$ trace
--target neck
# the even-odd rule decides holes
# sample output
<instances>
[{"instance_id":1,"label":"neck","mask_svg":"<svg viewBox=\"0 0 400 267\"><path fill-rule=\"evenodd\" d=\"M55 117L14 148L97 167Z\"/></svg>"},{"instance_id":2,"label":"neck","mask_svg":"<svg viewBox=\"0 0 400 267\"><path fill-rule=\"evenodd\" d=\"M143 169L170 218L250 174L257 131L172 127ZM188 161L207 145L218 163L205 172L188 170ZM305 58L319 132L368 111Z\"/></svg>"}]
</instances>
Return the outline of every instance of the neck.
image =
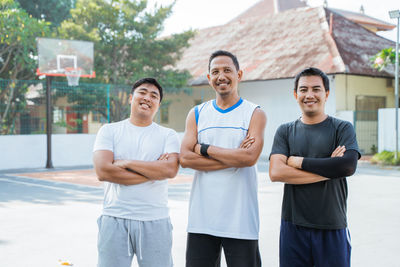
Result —
<instances>
[{"instance_id":1,"label":"neck","mask_svg":"<svg viewBox=\"0 0 400 267\"><path fill-rule=\"evenodd\" d=\"M216 100L216 102L217 106L221 108L221 109L225 109L230 107L234 105L238 102L240 98L238 94L231 96L233 95L225 96L217 95Z\"/></svg>"},{"instance_id":2,"label":"neck","mask_svg":"<svg viewBox=\"0 0 400 267\"><path fill-rule=\"evenodd\" d=\"M305 124L316 124L321 122L325 120L328 116L328 115L324 113L313 116L305 115L303 112L301 119L301 121Z\"/></svg>"},{"instance_id":3,"label":"neck","mask_svg":"<svg viewBox=\"0 0 400 267\"><path fill-rule=\"evenodd\" d=\"M151 125L152 123L152 117L151 119L147 118L143 118L136 116L135 117L132 113L129 119L129 120L133 125L141 127L145 127Z\"/></svg>"}]
</instances>

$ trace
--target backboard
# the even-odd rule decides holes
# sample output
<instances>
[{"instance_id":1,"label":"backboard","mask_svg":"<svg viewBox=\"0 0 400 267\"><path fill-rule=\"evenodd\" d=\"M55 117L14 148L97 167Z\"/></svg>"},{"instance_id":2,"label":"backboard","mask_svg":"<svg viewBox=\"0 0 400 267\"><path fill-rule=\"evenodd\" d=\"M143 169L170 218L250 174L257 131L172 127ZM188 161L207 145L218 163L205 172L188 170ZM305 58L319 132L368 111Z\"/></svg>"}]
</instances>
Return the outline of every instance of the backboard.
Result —
<instances>
[{"instance_id":1,"label":"backboard","mask_svg":"<svg viewBox=\"0 0 400 267\"><path fill-rule=\"evenodd\" d=\"M38 56L39 65L37 71L37 75L54 76L68 76L71 69L79 73L79 77L95 78L95 73L93 69L94 56L93 51L93 42L69 40L46 38L37 38Z\"/></svg>"}]
</instances>

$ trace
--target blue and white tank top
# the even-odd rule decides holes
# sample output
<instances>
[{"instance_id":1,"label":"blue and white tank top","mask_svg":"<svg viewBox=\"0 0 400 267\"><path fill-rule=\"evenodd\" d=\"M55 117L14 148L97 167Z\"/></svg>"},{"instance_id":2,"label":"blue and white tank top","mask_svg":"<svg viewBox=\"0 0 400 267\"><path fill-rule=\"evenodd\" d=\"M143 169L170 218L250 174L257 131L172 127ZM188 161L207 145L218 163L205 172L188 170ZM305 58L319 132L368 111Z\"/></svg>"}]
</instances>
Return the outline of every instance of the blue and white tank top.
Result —
<instances>
[{"instance_id":1,"label":"blue and white tank top","mask_svg":"<svg viewBox=\"0 0 400 267\"><path fill-rule=\"evenodd\" d=\"M192 186L189 209L188 232L206 234L223 237L242 239L257 240L259 232L259 219L257 189L257 177L256 166L240 168L231 168L215 171L196 171ZM198 135L198 142L225 148L238 148L246 136L253 113L258 106L241 98L238 102L230 108L223 110L218 107L215 100L208 101L195 107L195 113Z\"/></svg>"}]
</instances>

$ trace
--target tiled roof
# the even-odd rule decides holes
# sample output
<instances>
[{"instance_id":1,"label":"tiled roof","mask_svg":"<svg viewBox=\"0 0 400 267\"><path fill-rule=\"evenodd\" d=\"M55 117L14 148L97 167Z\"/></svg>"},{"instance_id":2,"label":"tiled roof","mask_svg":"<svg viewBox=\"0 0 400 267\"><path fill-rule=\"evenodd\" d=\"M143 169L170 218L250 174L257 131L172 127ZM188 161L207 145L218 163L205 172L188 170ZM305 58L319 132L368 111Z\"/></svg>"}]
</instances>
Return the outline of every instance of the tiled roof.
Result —
<instances>
[{"instance_id":1,"label":"tiled roof","mask_svg":"<svg viewBox=\"0 0 400 267\"><path fill-rule=\"evenodd\" d=\"M364 14L345 10L329 8L332 11L339 14L352 21L361 25L370 26L374 27L375 28L379 31L386 31L394 29L396 25L374 18Z\"/></svg>"},{"instance_id":2,"label":"tiled roof","mask_svg":"<svg viewBox=\"0 0 400 267\"><path fill-rule=\"evenodd\" d=\"M224 25L200 30L190 42L191 46L185 50L180 61L175 65L179 69L188 69L193 76L192 85L199 85L208 83L206 77L209 57L212 52L221 49L230 51L238 57L241 68L244 72L243 81L267 80L293 77L304 68L311 66L317 67L328 73L352 73L379 76L388 74L376 72L370 68L369 57L381 50L395 43L378 36L371 32L337 14L333 15L333 39L330 33L329 23L330 11L321 7L313 8L306 7L304 8L293 9L277 14L268 14L261 17L250 18L243 20L232 21ZM349 44L353 47L345 47Z\"/></svg>"},{"instance_id":3,"label":"tiled roof","mask_svg":"<svg viewBox=\"0 0 400 267\"><path fill-rule=\"evenodd\" d=\"M341 57L346 67L345 72L347 73L374 76L385 76L383 77L393 76L395 69L388 66L387 70L380 72L372 68L371 67L371 63L369 59L383 48L394 47L396 43L379 36L372 32L351 21L346 19L339 14L327 9L326 11L326 15L328 22L330 19L330 14L332 14L332 21L333 31L332 36L335 42Z\"/></svg>"}]
</instances>

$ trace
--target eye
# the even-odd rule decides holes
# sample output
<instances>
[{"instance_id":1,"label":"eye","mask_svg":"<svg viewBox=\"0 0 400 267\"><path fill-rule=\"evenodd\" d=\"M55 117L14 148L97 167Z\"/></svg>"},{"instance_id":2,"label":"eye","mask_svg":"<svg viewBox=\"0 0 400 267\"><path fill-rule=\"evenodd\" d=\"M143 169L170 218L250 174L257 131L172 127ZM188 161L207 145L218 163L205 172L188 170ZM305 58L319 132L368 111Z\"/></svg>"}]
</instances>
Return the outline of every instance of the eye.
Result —
<instances>
[{"instance_id":1,"label":"eye","mask_svg":"<svg viewBox=\"0 0 400 267\"><path fill-rule=\"evenodd\" d=\"M231 71L231 69L225 69L224 72L226 73L230 73Z\"/></svg>"}]
</instances>

